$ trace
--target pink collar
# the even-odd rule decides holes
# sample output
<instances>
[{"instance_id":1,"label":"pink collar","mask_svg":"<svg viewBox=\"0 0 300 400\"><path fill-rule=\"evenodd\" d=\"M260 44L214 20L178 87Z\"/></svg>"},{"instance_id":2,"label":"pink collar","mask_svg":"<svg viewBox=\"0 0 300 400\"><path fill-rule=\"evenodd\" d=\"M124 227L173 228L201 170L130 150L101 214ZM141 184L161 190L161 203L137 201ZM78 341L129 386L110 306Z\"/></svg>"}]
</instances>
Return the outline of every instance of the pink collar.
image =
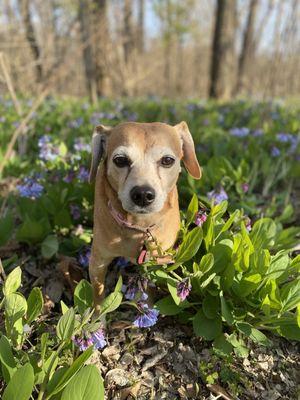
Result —
<instances>
[{"instance_id":1,"label":"pink collar","mask_svg":"<svg viewBox=\"0 0 300 400\"><path fill-rule=\"evenodd\" d=\"M132 229L148 234L150 233L150 229L153 229L155 226L155 224L153 224L145 228L135 224L133 224L127 221L123 216L123 215L118 212L113 206L110 200L108 202L108 207L111 214L114 219L121 227L125 227L131 229Z\"/></svg>"}]
</instances>

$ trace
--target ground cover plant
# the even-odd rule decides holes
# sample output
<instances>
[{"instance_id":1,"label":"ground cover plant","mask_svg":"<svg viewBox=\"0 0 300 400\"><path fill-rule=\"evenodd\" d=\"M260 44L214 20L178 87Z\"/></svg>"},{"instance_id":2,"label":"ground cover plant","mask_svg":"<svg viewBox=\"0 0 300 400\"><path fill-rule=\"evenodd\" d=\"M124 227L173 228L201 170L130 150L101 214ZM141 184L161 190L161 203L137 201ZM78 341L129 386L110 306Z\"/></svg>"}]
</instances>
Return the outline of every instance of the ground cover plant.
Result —
<instances>
[{"instance_id":1,"label":"ground cover plant","mask_svg":"<svg viewBox=\"0 0 300 400\"><path fill-rule=\"evenodd\" d=\"M0 191L0 256L3 263L1 305L2 316L0 346L2 393L3 399L56 398L103 398L105 391L100 371L105 381L107 399L119 388L111 387L109 361L95 362L93 349L99 349L101 356L109 347L109 340L99 321L93 318L91 286L88 281L87 270L92 234L93 187L88 183L88 170L90 159L90 140L93 127L100 123L112 126L123 120L177 122L186 120L193 135L199 160L203 170L203 179L195 182L183 171L178 184L182 214L182 223L177 246L169 251L174 263L158 267L150 260L137 270L122 259L116 260L110 284L111 290L102 307L102 314L107 314L108 330L124 317L130 332L149 327L165 333L169 323L187 329L189 340L204 344L212 356L206 363L193 357L197 372L192 381L193 394L189 394L186 387L164 398L181 398L207 395L206 388L215 393L220 384L233 396L248 397L254 385L237 372L230 374L231 366L237 360L247 359L256 346L266 352L279 343L296 343L300 338L300 303L299 206L300 161L299 156L299 107L274 103L237 102L220 105L209 102L173 102L154 99L127 102L102 100L95 107L80 101L49 98L36 114L28 127L26 154L16 152L4 169ZM0 104L1 143L0 162L14 127L18 125L19 119L9 99L3 98ZM122 388L124 396L137 396L143 378L136 376ZM147 305L147 288L156 286L156 300L154 305ZM296 398L296 384L289 387L288 398ZM26 384L16 393L14 387L25 380ZM221 359L222 369L213 368ZM24 100L24 107L30 107L30 100ZM136 398L152 398L147 394Z\"/></svg>"}]
</instances>

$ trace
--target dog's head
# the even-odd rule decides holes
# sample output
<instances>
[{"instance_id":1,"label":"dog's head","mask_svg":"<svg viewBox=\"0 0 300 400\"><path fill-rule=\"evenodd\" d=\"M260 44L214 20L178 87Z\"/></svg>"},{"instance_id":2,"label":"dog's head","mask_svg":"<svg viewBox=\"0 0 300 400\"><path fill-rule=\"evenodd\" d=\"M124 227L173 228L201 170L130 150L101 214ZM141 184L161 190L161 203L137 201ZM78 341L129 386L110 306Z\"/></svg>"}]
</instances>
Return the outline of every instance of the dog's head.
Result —
<instances>
[{"instance_id":1,"label":"dog's head","mask_svg":"<svg viewBox=\"0 0 300 400\"><path fill-rule=\"evenodd\" d=\"M92 146L93 150L90 174L90 181L94 180L101 158L105 157L108 181L116 192L124 210L133 214L146 214L159 212L163 207L169 193L173 188L177 181L180 170L180 164L181 158L190 175L199 180L201 176L201 170L196 157L193 140L186 123L182 122L175 126L171 126L163 123L139 123L127 122L112 128L101 125L96 127L93 136Z\"/></svg>"}]
</instances>

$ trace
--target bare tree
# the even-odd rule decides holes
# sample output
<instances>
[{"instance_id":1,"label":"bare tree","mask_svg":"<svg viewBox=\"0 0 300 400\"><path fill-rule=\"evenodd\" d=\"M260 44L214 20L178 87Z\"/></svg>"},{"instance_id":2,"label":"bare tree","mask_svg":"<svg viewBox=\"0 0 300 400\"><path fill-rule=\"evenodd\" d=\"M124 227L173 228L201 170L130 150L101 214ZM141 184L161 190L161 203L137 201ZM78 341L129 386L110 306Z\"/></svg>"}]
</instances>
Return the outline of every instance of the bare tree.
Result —
<instances>
[{"instance_id":1,"label":"bare tree","mask_svg":"<svg viewBox=\"0 0 300 400\"><path fill-rule=\"evenodd\" d=\"M133 34L132 19L132 0L124 0L124 4L123 17L124 19L123 24L124 22L123 31L123 44L124 56L125 64L128 66L130 59L134 46Z\"/></svg>"},{"instance_id":2,"label":"bare tree","mask_svg":"<svg viewBox=\"0 0 300 400\"><path fill-rule=\"evenodd\" d=\"M86 85L89 97L92 102L96 102L97 98L97 84L95 75L95 67L93 55L93 51L92 46L90 40L91 35L90 30L90 13L89 2L86 0L79 0L79 9L78 16L80 23L81 39L83 44L88 43L83 49L83 59L85 71L85 75Z\"/></svg>"},{"instance_id":3,"label":"bare tree","mask_svg":"<svg viewBox=\"0 0 300 400\"><path fill-rule=\"evenodd\" d=\"M235 67L235 44L236 22L236 0L218 0L216 9L214 33L213 38L211 61L209 97L223 99L228 99L231 97L233 89L233 79Z\"/></svg>"},{"instance_id":4,"label":"bare tree","mask_svg":"<svg viewBox=\"0 0 300 400\"><path fill-rule=\"evenodd\" d=\"M43 73L41 61L40 56L41 58L41 53L35 33L30 10L30 5L29 0L19 0L20 11L26 35L26 38L29 44L35 63L36 80L38 83L42 81Z\"/></svg>"},{"instance_id":5,"label":"bare tree","mask_svg":"<svg viewBox=\"0 0 300 400\"><path fill-rule=\"evenodd\" d=\"M144 40L145 33L144 35L144 23L145 5L145 1L143 0L138 0L138 14L137 33L137 46L139 53L143 53L145 45Z\"/></svg>"},{"instance_id":6,"label":"bare tree","mask_svg":"<svg viewBox=\"0 0 300 400\"><path fill-rule=\"evenodd\" d=\"M253 61L253 59L255 52L255 44L256 46L255 40L254 33L256 17L258 6L258 0L251 0L249 5L249 9L248 13L246 26L244 31L243 38L242 47L238 62L237 81L235 91L237 93L242 90L245 85L245 77L247 68L251 60Z\"/></svg>"}]
</instances>

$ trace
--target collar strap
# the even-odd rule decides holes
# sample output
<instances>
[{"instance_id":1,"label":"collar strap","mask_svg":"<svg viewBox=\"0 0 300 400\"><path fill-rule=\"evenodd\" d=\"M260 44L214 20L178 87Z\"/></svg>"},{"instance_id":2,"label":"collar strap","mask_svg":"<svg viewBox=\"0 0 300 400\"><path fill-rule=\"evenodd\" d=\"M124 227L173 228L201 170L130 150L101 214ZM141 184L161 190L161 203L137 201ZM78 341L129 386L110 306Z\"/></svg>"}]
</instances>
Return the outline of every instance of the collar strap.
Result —
<instances>
[{"instance_id":1,"label":"collar strap","mask_svg":"<svg viewBox=\"0 0 300 400\"><path fill-rule=\"evenodd\" d=\"M155 223L147 227L143 227L129 222L124 218L122 214L117 211L113 206L111 202L112 201L108 201L108 207L111 214L114 219L118 224L120 226L139 231L146 234L150 233L150 229L152 229L155 227Z\"/></svg>"}]
</instances>

